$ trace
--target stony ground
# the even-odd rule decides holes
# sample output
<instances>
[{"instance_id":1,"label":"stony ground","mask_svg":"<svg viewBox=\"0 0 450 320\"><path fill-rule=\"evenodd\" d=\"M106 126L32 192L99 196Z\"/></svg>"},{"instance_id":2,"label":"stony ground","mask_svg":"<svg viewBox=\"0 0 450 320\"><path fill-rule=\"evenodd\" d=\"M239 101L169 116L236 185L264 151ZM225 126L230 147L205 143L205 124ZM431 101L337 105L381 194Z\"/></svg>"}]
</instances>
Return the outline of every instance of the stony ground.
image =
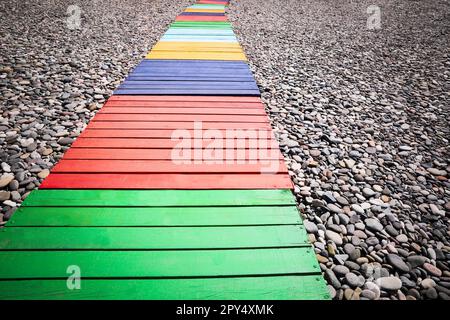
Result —
<instances>
[{"instance_id":1,"label":"stony ground","mask_svg":"<svg viewBox=\"0 0 450 320\"><path fill-rule=\"evenodd\" d=\"M63 0L8 0L0 2L0 96L0 201L1 205L0 224L4 223L29 192L38 186L71 143L82 130L105 100L165 31L176 16L192 1L186 0L169 1L165 0L79 0L75 1ZM81 12L81 30L69 29L75 25L76 12L67 12L69 5L77 4Z\"/></svg>"},{"instance_id":2,"label":"stony ground","mask_svg":"<svg viewBox=\"0 0 450 320\"><path fill-rule=\"evenodd\" d=\"M249 58L295 182L297 198L312 242L334 299L450 299L449 243L450 181L449 131L450 69L449 45L450 5L448 1L421 1L405 0L377 2L381 10L381 30L367 30L367 10L372 1L316 0L279 1L269 0L233 0L229 15ZM66 23L66 9L74 2L65 0L29 1L0 1L0 182L1 222L6 221L28 192L37 186L105 100L163 32L181 9L193 1L183 0L75 1L81 10L81 30L70 30Z\"/></svg>"},{"instance_id":3,"label":"stony ground","mask_svg":"<svg viewBox=\"0 0 450 320\"><path fill-rule=\"evenodd\" d=\"M245 48L261 89L296 185L295 192L305 219L305 225L334 299L450 299L450 226L449 222L450 204L450 51L450 3L446 1L376 1L381 13L381 30L367 30L367 8L374 1L315 0L281 1L246 0L232 2L230 14L235 30Z\"/></svg>"}]
</instances>

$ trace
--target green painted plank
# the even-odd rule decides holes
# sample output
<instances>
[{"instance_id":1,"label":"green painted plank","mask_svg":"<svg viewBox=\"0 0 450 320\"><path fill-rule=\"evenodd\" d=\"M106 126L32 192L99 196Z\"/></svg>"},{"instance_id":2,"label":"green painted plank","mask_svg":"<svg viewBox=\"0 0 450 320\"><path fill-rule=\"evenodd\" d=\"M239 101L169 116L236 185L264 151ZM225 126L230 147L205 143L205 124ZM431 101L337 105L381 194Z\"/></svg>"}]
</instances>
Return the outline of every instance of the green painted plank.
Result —
<instances>
[{"instance_id":1,"label":"green painted plank","mask_svg":"<svg viewBox=\"0 0 450 320\"><path fill-rule=\"evenodd\" d=\"M89 226L93 227L98 226L210 226L233 225L256 225L279 224L300 224L301 220L296 207L292 206L255 206L253 207L171 207L123 208L111 207L107 208L91 207L20 207L7 223L7 227L34 226Z\"/></svg>"},{"instance_id":2,"label":"green painted plank","mask_svg":"<svg viewBox=\"0 0 450 320\"><path fill-rule=\"evenodd\" d=\"M66 271L69 266L75 265L80 268L82 278L148 278L191 277L234 276L269 275L306 274L320 274L320 269L311 247L298 248L256 249L248 250L244 249L234 250L196 250L142 251L52 251L0 251L0 279L14 279L39 278L54 279L58 278L67 279L68 275Z\"/></svg>"},{"instance_id":3,"label":"green painted plank","mask_svg":"<svg viewBox=\"0 0 450 320\"><path fill-rule=\"evenodd\" d=\"M0 299L59 299L82 300L90 299L119 300L123 299L128 300L228 300L326 300L331 299L321 276L273 276L270 277L207 278L183 279L101 280L82 279L80 283L80 290L72 290L68 289L66 280L40 280L18 281L0 281Z\"/></svg>"},{"instance_id":4,"label":"green painted plank","mask_svg":"<svg viewBox=\"0 0 450 320\"><path fill-rule=\"evenodd\" d=\"M306 232L301 225L286 225L284 226L256 226L234 227L41 227L33 228L25 227L3 228L0 232L0 250L17 250L32 249L50 250L71 249L101 249L105 250L118 249L169 249L236 248L283 247L303 246L307 244Z\"/></svg>"},{"instance_id":5,"label":"green painted plank","mask_svg":"<svg viewBox=\"0 0 450 320\"><path fill-rule=\"evenodd\" d=\"M243 206L266 205L295 205L295 201L291 191L287 189L259 190L86 190L77 190L65 189L63 190L48 189L44 190L35 190L27 197L23 204L25 206L122 206L130 207L141 206L154 206L162 207L167 206L171 207L176 206L223 206L238 205Z\"/></svg>"}]
</instances>

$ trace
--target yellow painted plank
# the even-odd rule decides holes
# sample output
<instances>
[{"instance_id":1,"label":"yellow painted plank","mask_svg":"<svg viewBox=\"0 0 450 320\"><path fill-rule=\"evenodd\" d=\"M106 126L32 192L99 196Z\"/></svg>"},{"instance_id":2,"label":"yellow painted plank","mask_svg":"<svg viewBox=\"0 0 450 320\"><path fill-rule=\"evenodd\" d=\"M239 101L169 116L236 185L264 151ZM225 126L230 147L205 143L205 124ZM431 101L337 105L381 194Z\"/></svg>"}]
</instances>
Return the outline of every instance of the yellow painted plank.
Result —
<instances>
[{"instance_id":1,"label":"yellow painted plank","mask_svg":"<svg viewBox=\"0 0 450 320\"><path fill-rule=\"evenodd\" d=\"M204 9L188 8L184 11L187 12L196 12L213 13L223 13L226 11L222 9Z\"/></svg>"},{"instance_id":2,"label":"yellow painted plank","mask_svg":"<svg viewBox=\"0 0 450 320\"><path fill-rule=\"evenodd\" d=\"M170 59L193 60L223 60L246 61L245 54L232 52L231 53L225 52L207 52L185 51L151 51L146 57L146 59Z\"/></svg>"}]
</instances>

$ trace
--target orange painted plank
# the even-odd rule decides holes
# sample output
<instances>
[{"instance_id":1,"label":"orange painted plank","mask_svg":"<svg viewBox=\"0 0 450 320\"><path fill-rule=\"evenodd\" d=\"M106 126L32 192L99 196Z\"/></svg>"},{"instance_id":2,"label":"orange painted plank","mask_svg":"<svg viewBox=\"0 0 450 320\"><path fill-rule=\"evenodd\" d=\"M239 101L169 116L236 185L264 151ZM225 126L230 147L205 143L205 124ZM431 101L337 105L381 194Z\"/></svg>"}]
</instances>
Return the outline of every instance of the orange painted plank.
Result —
<instances>
[{"instance_id":1,"label":"orange painted plank","mask_svg":"<svg viewBox=\"0 0 450 320\"><path fill-rule=\"evenodd\" d=\"M261 116L245 115L221 115L185 114L181 115L177 114L115 114L99 113L94 117L92 121L165 121L169 122L176 121L197 121L220 122L244 122L248 123L249 122L268 123L268 117L265 115Z\"/></svg>"},{"instance_id":2,"label":"orange painted plank","mask_svg":"<svg viewBox=\"0 0 450 320\"><path fill-rule=\"evenodd\" d=\"M138 130L102 129L89 129L89 127L81 133L79 137L82 138L171 138L174 131L169 129L143 130ZM187 130L191 136L195 139L200 139L204 137L207 130L196 131L192 130ZM274 139L273 133L269 130L264 129L259 132L259 138L264 139ZM223 137L226 137L226 130L221 129L220 132Z\"/></svg>"},{"instance_id":3,"label":"orange painted plank","mask_svg":"<svg viewBox=\"0 0 450 320\"><path fill-rule=\"evenodd\" d=\"M227 17L225 16L178 16L175 21L227 21Z\"/></svg>"},{"instance_id":4,"label":"orange painted plank","mask_svg":"<svg viewBox=\"0 0 450 320\"><path fill-rule=\"evenodd\" d=\"M233 108L217 108L213 107L207 108L208 107L202 108L195 107L189 108L170 108L148 107L115 107L105 106L97 113L102 114L184 114L198 114L209 115L207 114L216 115L262 115L267 117L264 109L262 108L245 109Z\"/></svg>"},{"instance_id":5,"label":"orange painted plank","mask_svg":"<svg viewBox=\"0 0 450 320\"><path fill-rule=\"evenodd\" d=\"M194 122L116 122L92 121L88 124L90 129L194 129ZM242 123L212 122L202 122L202 128L205 129L269 129L271 128L270 124L266 123L248 123L240 122Z\"/></svg>"},{"instance_id":6,"label":"orange painted plank","mask_svg":"<svg viewBox=\"0 0 450 320\"><path fill-rule=\"evenodd\" d=\"M181 149L200 148L219 149L223 148L232 149L266 149L268 148L278 150L279 148L277 142L273 140L259 139L239 139L239 142L235 139L228 139L214 140L214 145L208 139L196 140L188 140L189 144L180 144L180 140L163 139L131 138L83 138L79 137L72 145L72 148L145 148L149 149L154 148L169 148L171 149L176 148Z\"/></svg>"},{"instance_id":7,"label":"orange painted plank","mask_svg":"<svg viewBox=\"0 0 450 320\"><path fill-rule=\"evenodd\" d=\"M120 149L116 148L112 149L104 148L70 148L64 154L63 159L72 159L76 160L89 159L122 160L170 160L172 156L172 149ZM273 160L277 159L282 160L283 158L281 152L257 152L255 156L255 149L243 149L239 150L227 150L229 159L260 159L264 160L273 159Z\"/></svg>"},{"instance_id":8,"label":"orange painted plank","mask_svg":"<svg viewBox=\"0 0 450 320\"><path fill-rule=\"evenodd\" d=\"M166 174L67 174L51 173L43 182L40 187L42 189L292 189L292 182L287 174Z\"/></svg>"},{"instance_id":9,"label":"orange painted plank","mask_svg":"<svg viewBox=\"0 0 450 320\"><path fill-rule=\"evenodd\" d=\"M222 102L214 101L210 102L206 101L163 101L141 100L108 100L104 105L101 110L108 106L109 108L116 107L152 107L175 108L230 108L249 109L265 109L261 102L246 102L232 101Z\"/></svg>"},{"instance_id":10,"label":"orange painted plank","mask_svg":"<svg viewBox=\"0 0 450 320\"><path fill-rule=\"evenodd\" d=\"M218 160L222 163L217 164L212 161L206 161L200 160L196 164L194 160L189 159L186 164L181 163L185 161L159 160L71 160L63 159L52 169L52 173L244 173L248 174L255 173L287 173L287 169L283 161L265 160L258 161L254 160L242 160L242 165L232 158L227 164L227 160Z\"/></svg>"},{"instance_id":11,"label":"orange painted plank","mask_svg":"<svg viewBox=\"0 0 450 320\"><path fill-rule=\"evenodd\" d=\"M163 101L200 102L261 102L261 99L259 97L243 96L182 96L184 95L176 96L168 96L163 95L159 96L143 95L134 95L130 96L122 95L112 95L107 101Z\"/></svg>"}]
</instances>

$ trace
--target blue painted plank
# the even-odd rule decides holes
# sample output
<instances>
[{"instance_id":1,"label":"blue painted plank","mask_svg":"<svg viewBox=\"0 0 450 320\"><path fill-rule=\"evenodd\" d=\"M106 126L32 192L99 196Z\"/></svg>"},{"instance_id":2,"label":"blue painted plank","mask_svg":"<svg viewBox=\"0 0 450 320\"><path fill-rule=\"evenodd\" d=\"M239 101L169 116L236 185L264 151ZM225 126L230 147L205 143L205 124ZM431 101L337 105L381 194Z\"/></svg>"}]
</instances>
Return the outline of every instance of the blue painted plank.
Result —
<instances>
[{"instance_id":1,"label":"blue painted plank","mask_svg":"<svg viewBox=\"0 0 450 320\"><path fill-rule=\"evenodd\" d=\"M238 81L240 82L234 81L144 81L140 81L128 80L123 83L129 86L137 85L142 86L153 86L151 87L160 86L192 86L229 86L240 87L247 86L256 87L256 81Z\"/></svg>"},{"instance_id":2,"label":"blue painted plank","mask_svg":"<svg viewBox=\"0 0 450 320\"><path fill-rule=\"evenodd\" d=\"M137 75L135 76L130 76L126 78L126 80L137 81L162 81L160 80L169 81L223 81L225 80L231 82L238 82L247 81L250 79L247 77L234 77L212 76L202 76L198 77L188 76L175 76L171 77L165 76L149 75L145 76Z\"/></svg>"},{"instance_id":3,"label":"blue painted plank","mask_svg":"<svg viewBox=\"0 0 450 320\"><path fill-rule=\"evenodd\" d=\"M260 96L259 90L200 90L196 90L188 89L190 90L158 89L153 90L149 89L117 89L113 94L120 95L210 95L214 96L214 95L249 96Z\"/></svg>"}]
</instances>

